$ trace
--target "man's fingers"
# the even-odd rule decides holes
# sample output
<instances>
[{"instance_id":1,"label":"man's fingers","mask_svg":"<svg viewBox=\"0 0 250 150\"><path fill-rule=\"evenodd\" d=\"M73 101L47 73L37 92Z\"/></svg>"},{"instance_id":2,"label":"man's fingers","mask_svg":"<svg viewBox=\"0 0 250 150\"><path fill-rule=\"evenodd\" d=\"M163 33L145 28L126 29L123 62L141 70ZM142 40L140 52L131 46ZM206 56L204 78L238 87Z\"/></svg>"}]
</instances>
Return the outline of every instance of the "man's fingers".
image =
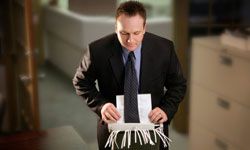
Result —
<instances>
[{"instance_id":1,"label":"man's fingers","mask_svg":"<svg viewBox=\"0 0 250 150\"><path fill-rule=\"evenodd\" d=\"M150 121L154 123L165 123L163 122L167 121L167 116L165 112L158 107L155 108L150 112L148 116L149 116Z\"/></svg>"},{"instance_id":2,"label":"man's fingers","mask_svg":"<svg viewBox=\"0 0 250 150\"><path fill-rule=\"evenodd\" d=\"M102 120L106 122L107 123L116 122L118 119L119 121L120 115L115 106L111 103L106 103L103 107L101 111L102 116Z\"/></svg>"},{"instance_id":3,"label":"man's fingers","mask_svg":"<svg viewBox=\"0 0 250 150\"><path fill-rule=\"evenodd\" d=\"M151 121L155 120L155 119L157 116L157 114L156 113L152 114L152 116L150 118Z\"/></svg>"},{"instance_id":4,"label":"man's fingers","mask_svg":"<svg viewBox=\"0 0 250 150\"><path fill-rule=\"evenodd\" d=\"M105 117L106 118L103 117L102 119L105 123L110 124L108 123L113 123L115 121L110 120Z\"/></svg>"},{"instance_id":5,"label":"man's fingers","mask_svg":"<svg viewBox=\"0 0 250 150\"><path fill-rule=\"evenodd\" d=\"M112 107L111 106L109 110L108 110L111 115L117 120L121 117L120 114L115 106Z\"/></svg>"},{"instance_id":6,"label":"man's fingers","mask_svg":"<svg viewBox=\"0 0 250 150\"><path fill-rule=\"evenodd\" d=\"M116 111L111 110L109 111L108 112L112 118L113 118L117 121L120 117L119 118L119 113Z\"/></svg>"},{"instance_id":7,"label":"man's fingers","mask_svg":"<svg viewBox=\"0 0 250 150\"><path fill-rule=\"evenodd\" d=\"M105 115L107 120L112 120L110 121L116 122L117 120L108 112L106 112Z\"/></svg>"},{"instance_id":8,"label":"man's fingers","mask_svg":"<svg viewBox=\"0 0 250 150\"><path fill-rule=\"evenodd\" d=\"M159 120L158 123L163 123L167 120L163 118Z\"/></svg>"},{"instance_id":9,"label":"man's fingers","mask_svg":"<svg viewBox=\"0 0 250 150\"><path fill-rule=\"evenodd\" d=\"M158 123L159 121L162 117L160 114L156 114L156 113L152 116L151 121L154 123Z\"/></svg>"},{"instance_id":10,"label":"man's fingers","mask_svg":"<svg viewBox=\"0 0 250 150\"><path fill-rule=\"evenodd\" d=\"M116 107L113 107L112 109L119 118L121 117L119 112L118 111Z\"/></svg>"},{"instance_id":11,"label":"man's fingers","mask_svg":"<svg viewBox=\"0 0 250 150\"><path fill-rule=\"evenodd\" d=\"M106 112L106 113L102 115L102 120L107 123L112 123L117 121L110 115L110 114Z\"/></svg>"},{"instance_id":12,"label":"man's fingers","mask_svg":"<svg viewBox=\"0 0 250 150\"><path fill-rule=\"evenodd\" d=\"M156 109L152 109L154 110L150 111L149 116L150 118L153 117L154 113L155 115L157 110Z\"/></svg>"}]
</instances>

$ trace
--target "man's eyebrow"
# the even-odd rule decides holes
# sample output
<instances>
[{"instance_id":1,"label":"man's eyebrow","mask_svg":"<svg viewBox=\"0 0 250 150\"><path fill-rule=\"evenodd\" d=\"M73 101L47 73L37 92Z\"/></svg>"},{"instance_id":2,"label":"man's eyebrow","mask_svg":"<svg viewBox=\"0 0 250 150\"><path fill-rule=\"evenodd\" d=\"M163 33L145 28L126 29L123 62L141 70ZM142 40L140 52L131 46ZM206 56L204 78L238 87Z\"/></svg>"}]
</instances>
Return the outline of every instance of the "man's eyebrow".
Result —
<instances>
[{"instance_id":1,"label":"man's eyebrow","mask_svg":"<svg viewBox=\"0 0 250 150\"><path fill-rule=\"evenodd\" d=\"M141 30L138 30L136 31L130 33L134 33L143 32ZM129 33L131 32L123 31L123 30L119 32L127 33Z\"/></svg>"}]
</instances>

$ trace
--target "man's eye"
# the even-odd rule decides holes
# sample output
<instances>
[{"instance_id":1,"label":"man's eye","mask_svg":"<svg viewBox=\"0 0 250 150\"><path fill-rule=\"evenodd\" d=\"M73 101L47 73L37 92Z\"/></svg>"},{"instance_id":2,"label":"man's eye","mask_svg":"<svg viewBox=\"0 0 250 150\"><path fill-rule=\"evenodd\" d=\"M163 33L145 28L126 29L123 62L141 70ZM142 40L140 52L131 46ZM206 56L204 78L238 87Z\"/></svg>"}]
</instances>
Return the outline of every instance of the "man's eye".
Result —
<instances>
[{"instance_id":1,"label":"man's eye","mask_svg":"<svg viewBox=\"0 0 250 150\"><path fill-rule=\"evenodd\" d=\"M120 32L120 34L125 35L129 34L125 32Z\"/></svg>"},{"instance_id":2,"label":"man's eye","mask_svg":"<svg viewBox=\"0 0 250 150\"><path fill-rule=\"evenodd\" d=\"M139 31L134 33L136 35L138 35L142 32Z\"/></svg>"}]
</instances>

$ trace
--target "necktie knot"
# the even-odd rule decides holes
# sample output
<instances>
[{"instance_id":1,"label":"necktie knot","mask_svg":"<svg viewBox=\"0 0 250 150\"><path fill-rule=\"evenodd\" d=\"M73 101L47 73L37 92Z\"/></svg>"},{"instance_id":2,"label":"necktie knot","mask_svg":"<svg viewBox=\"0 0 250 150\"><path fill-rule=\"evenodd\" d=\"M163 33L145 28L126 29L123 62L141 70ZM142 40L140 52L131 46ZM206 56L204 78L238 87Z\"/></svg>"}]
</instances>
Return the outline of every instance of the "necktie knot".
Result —
<instances>
[{"instance_id":1,"label":"necktie knot","mask_svg":"<svg viewBox=\"0 0 250 150\"><path fill-rule=\"evenodd\" d=\"M127 63L132 63L133 66L130 67L134 67L134 65L135 57L134 52L129 52L127 60L127 62L125 63L129 64Z\"/></svg>"},{"instance_id":2,"label":"necktie knot","mask_svg":"<svg viewBox=\"0 0 250 150\"><path fill-rule=\"evenodd\" d=\"M133 59L135 59L135 56L133 51L131 51L130 53L129 51L128 58Z\"/></svg>"}]
</instances>

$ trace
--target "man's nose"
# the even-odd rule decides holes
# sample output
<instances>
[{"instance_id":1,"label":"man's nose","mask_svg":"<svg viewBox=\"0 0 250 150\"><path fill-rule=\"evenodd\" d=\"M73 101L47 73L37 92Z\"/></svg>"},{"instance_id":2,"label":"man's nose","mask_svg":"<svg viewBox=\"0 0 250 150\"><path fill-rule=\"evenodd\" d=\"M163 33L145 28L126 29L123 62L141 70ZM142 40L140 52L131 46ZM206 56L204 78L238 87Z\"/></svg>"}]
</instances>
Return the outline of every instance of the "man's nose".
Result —
<instances>
[{"instance_id":1,"label":"man's nose","mask_svg":"<svg viewBox=\"0 0 250 150\"><path fill-rule=\"evenodd\" d=\"M133 40L133 35L131 34L129 34L127 41L127 42L131 43Z\"/></svg>"}]
</instances>

